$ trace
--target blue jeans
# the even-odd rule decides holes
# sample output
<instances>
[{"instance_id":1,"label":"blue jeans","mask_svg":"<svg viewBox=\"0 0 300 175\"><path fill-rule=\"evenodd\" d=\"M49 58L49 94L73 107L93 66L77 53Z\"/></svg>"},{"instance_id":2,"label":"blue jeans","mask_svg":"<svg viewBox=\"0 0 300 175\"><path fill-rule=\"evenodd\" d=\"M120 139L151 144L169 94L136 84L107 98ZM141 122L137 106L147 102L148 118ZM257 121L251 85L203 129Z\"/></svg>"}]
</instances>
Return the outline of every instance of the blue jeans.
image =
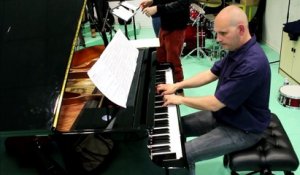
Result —
<instances>
[{"instance_id":1,"label":"blue jeans","mask_svg":"<svg viewBox=\"0 0 300 175\"><path fill-rule=\"evenodd\" d=\"M156 37L160 36L159 35L159 31L161 26L160 17L161 16L152 16L152 23L153 27Z\"/></svg>"},{"instance_id":2,"label":"blue jeans","mask_svg":"<svg viewBox=\"0 0 300 175\"><path fill-rule=\"evenodd\" d=\"M263 133L249 133L222 123L217 122L210 111L202 111L191 114L182 117L182 122L183 132L186 137L197 137L185 143L186 155L188 163L190 166L190 174L195 174L195 162L214 158L236 151L244 149L254 145L263 137Z\"/></svg>"}]
</instances>

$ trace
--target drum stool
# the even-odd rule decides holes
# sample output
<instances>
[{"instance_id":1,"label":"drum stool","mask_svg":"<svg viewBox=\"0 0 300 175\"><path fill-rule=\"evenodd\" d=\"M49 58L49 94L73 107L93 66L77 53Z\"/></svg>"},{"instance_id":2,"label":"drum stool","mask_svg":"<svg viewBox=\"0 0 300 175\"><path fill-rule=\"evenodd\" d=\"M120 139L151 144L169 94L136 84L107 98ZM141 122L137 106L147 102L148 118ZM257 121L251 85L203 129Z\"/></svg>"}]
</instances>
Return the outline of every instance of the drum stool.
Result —
<instances>
[{"instance_id":1,"label":"drum stool","mask_svg":"<svg viewBox=\"0 0 300 175\"><path fill-rule=\"evenodd\" d=\"M272 171L283 171L285 175L292 175L295 173L291 172L296 170L299 164L299 161L291 143L280 121L276 115L272 114L271 122L265 133L264 137L255 145L247 149L231 153L224 156L223 162L225 167L229 167L231 171L231 175L238 175L237 171L251 171L247 175L253 174L258 172L262 175L272 175Z\"/></svg>"}]
</instances>

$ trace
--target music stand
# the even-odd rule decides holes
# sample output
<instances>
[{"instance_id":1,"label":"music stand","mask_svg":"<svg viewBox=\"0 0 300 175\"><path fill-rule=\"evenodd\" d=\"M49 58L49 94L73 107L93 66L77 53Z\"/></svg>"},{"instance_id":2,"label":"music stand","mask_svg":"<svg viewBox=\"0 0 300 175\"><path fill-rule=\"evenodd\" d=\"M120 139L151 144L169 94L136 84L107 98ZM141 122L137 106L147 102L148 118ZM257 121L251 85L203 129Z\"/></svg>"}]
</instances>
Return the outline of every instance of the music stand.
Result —
<instances>
[{"instance_id":1,"label":"music stand","mask_svg":"<svg viewBox=\"0 0 300 175\"><path fill-rule=\"evenodd\" d=\"M127 23L129 19L131 19L133 20L134 36L136 40L136 32L135 19L134 17L136 13L139 8L125 1L124 1L119 4L119 5L115 7L111 10L112 14L113 14L124 21L125 35L129 40L128 34Z\"/></svg>"}]
</instances>

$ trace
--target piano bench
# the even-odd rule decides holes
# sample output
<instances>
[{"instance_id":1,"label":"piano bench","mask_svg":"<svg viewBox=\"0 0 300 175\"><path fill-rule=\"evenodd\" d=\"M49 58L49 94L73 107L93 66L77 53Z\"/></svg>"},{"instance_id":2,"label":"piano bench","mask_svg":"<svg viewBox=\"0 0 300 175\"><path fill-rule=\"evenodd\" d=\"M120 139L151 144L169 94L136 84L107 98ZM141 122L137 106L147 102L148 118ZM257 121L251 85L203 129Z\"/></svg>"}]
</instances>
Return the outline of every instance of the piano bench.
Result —
<instances>
[{"instance_id":1,"label":"piano bench","mask_svg":"<svg viewBox=\"0 0 300 175\"><path fill-rule=\"evenodd\" d=\"M280 121L276 115L272 114L271 122L269 126L265 132L265 136L255 145L247 149L231 153L224 156L223 162L225 167L229 167L231 171L231 175L238 175L237 171L251 171L247 175L253 174L258 172L262 175L272 175L272 171L283 171L285 175L291 175L295 174L291 171L295 171L299 165L299 161L291 143Z\"/></svg>"}]
</instances>

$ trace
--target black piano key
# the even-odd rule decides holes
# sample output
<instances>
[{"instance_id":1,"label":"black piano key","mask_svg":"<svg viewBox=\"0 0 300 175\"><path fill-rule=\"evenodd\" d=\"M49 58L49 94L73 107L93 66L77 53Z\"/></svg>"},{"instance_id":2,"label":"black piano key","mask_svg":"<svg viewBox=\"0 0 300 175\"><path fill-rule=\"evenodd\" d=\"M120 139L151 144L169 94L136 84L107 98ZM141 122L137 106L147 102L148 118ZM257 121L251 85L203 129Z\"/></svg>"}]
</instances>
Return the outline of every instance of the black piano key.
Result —
<instances>
[{"instance_id":1,"label":"black piano key","mask_svg":"<svg viewBox=\"0 0 300 175\"><path fill-rule=\"evenodd\" d=\"M167 120L160 120L158 121L154 121L154 126L157 127L164 127L169 126L169 121Z\"/></svg>"},{"instance_id":2,"label":"black piano key","mask_svg":"<svg viewBox=\"0 0 300 175\"><path fill-rule=\"evenodd\" d=\"M169 133L169 129L167 128L163 129L156 129L152 130L151 134L155 135L156 134L162 134Z\"/></svg>"},{"instance_id":3,"label":"black piano key","mask_svg":"<svg viewBox=\"0 0 300 175\"><path fill-rule=\"evenodd\" d=\"M156 76L155 79L157 82L159 80L166 81L166 77L164 76Z\"/></svg>"},{"instance_id":4,"label":"black piano key","mask_svg":"<svg viewBox=\"0 0 300 175\"><path fill-rule=\"evenodd\" d=\"M155 101L163 101L163 97L164 96L159 95L155 96Z\"/></svg>"},{"instance_id":5,"label":"black piano key","mask_svg":"<svg viewBox=\"0 0 300 175\"><path fill-rule=\"evenodd\" d=\"M166 77L165 73L161 73L163 74L156 74L155 77L158 78L165 78Z\"/></svg>"},{"instance_id":6,"label":"black piano key","mask_svg":"<svg viewBox=\"0 0 300 175\"><path fill-rule=\"evenodd\" d=\"M154 74L164 76L165 75L165 71L156 71L156 73Z\"/></svg>"},{"instance_id":7,"label":"black piano key","mask_svg":"<svg viewBox=\"0 0 300 175\"><path fill-rule=\"evenodd\" d=\"M166 107L156 107L155 109L155 113L167 113L168 112L168 108Z\"/></svg>"},{"instance_id":8,"label":"black piano key","mask_svg":"<svg viewBox=\"0 0 300 175\"><path fill-rule=\"evenodd\" d=\"M155 103L155 107L163 107L161 106L165 103L162 101L158 101L156 102Z\"/></svg>"},{"instance_id":9,"label":"black piano key","mask_svg":"<svg viewBox=\"0 0 300 175\"><path fill-rule=\"evenodd\" d=\"M160 84L165 84L167 82L165 80L159 79L161 80L157 80L155 84L156 86Z\"/></svg>"},{"instance_id":10,"label":"black piano key","mask_svg":"<svg viewBox=\"0 0 300 175\"><path fill-rule=\"evenodd\" d=\"M165 136L153 136L150 140L150 145L161 144L169 144L170 142L170 137L167 135L163 135Z\"/></svg>"},{"instance_id":11,"label":"black piano key","mask_svg":"<svg viewBox=\"0 0 300 175\"><path fill-rule=\"evenodd\" d=\"M156 119L167 119L168 118L168 114L166 113L162 114L155 114L154 117Z\"/></svg>"},{"instance_id":12,"label":"black piano key","mask_svg":"<svg viewBox=\"0 0 300 175\"><path fill-rule=\"evenodd\" d=\"M151 148L151 152L154 153L171 152L170 151L170 146L157 146L159 147L155 147Z\"/></svg>"},{"instance_id":13,"label":"black piano key","mask_svg":"<svg viewBox=\"0 0 300 175\"><path fill-rule=\"evenodd\" d=\"M172 153L174 152L170 153L164 154L153 155L152 160L157 163L160 164L164 161L175 160L176 158L176 153Z\"/></svg>"}]
</instances>

